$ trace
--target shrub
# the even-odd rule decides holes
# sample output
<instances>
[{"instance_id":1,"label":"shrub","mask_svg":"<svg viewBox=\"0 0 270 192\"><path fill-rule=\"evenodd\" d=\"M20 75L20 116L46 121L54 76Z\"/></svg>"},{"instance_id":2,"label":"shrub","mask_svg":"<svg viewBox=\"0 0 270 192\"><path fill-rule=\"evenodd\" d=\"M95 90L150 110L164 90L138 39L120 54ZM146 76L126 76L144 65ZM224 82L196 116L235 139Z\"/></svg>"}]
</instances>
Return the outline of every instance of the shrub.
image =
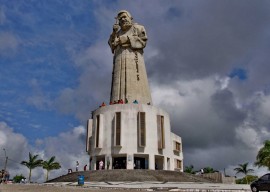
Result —
<instances>
[{"instance_id":1,"label":"shrub","mask_svg":"<svg viewBox=\"0 0 270 192\"><path fill-rule=\"evenodd\" d=\"M16 183L20 183L22 179L26 179L22 174L21 175L17 175L13 177L13 182Z\"/></svg>"},{"instance_id":2,"label":"shrub","mask_svg":"<svg viewBox=\"0 0 270 192\"><path fill-rule=\"evenodd\" d=\"M236 180L236 184L248 184L255 180L258 179L258 176L250 175L248 175L240 179L238 179ZM248 180L248 183L247 182Z\"/></svg>"}]
</instances>

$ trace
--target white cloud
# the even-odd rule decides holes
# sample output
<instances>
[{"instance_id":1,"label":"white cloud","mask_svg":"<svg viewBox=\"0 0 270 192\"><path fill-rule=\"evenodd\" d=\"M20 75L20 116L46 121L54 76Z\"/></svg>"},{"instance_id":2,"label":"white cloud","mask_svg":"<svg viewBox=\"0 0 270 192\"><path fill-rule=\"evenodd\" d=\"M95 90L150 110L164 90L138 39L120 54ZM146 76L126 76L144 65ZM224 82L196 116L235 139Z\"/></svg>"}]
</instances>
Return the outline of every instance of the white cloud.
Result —
<instances>
[{"instance_id":1,"label":"white cloud","mask_svg":"<svg viewBox=\"0 0 270 192\"><path fill-rule=\"evenodd\" d=\"M217 78L219 81L221 85L221 88L222 90L228 88L230 82L230 78L228 77L224 77L226 78L219 78L221 79Z\"/></svg>"},{"instance_id":2,"label":"white cloud","mask_svg":"<svg viewBox=\"0 0 270 192\"><path fill-rule=\"evenodd\" d=\"M56 156L56 161L60 162L61 166L62 166L60 170L53 171L50 175L50 179L60 175L65 174L67 173L68 169L72 168L74 172L76 164L76 161L79 161L80 165L79 169L82 170L84 165L89 163L89 156L86 154L85 149L85 137L86 131L84 127L83 126L79 126L74 128L73 129L73 130L66 132L60 133L58 136L54 137L50 137L42 139L43 150L40 151L43 155L46 160L52 156Z\"/></svg>"},{"instance_id":3,"label":"white cloud","mask_svg":"<svg viewBox=\"0 0 270 192\"><path fill-rule=\"evenodd\" d=\"M270 107L270 95L263 95L262 101L260 106L261 110L261 112L267 117L265 118L270 118L270 109L269 111Z\"/></svg>"},{"instance_id":4,"label":"white cloud","mask_svg":"<svg viewBox=\"0 0 270 192\"><path fill-rule=\"evenodd\" d=\"M6 151L6 155L7 155L9 160L7 164L7 168L14 177L13 173L14 174L19 174L19 171L21 167L20 165L20 161L25 157L26 153L28 153L30 145L29 147L27 140L22 134L16 133L14 132L12 128L8 126L5 122L0 122L0 127L1 143L0 147L1 147L0 155L2 161L3 159L4 154L3 147Z\"/></svg>"},{"instance_id":5,"label":"white cloud","mask_svg":"<svg viewBox=\"0 0 270 192\"><path fill-rule=\"evenodd\" d=\"M112 6L104 6L103 1L95 1L93 12L96 18L91 18L97 25L89 26L98 39L86 38L89 34L83 34L77 31L76 19L79 14L83 13L87 15L84 3L80 3L66 2L71 11L67 15L59 14L64 18L70 20L74 32L60 30L64 25L53 28L48 27L53 22L45 20L46 14L37 14L33 11L23 12L23 7L32 9L32 4L16 3L10 13L2 7L0 11L0 24L13 23L16 31L17 24L5 16L14 15L25 25L32 38L23 42L26 48L32 48L36 45L46 48L49 44L56 48L63 45L70 54L80 74L77 87L67 87L63 89L55 103L51 103L49 97L39 89L38 81L30 81L33 91L33 95L27 99L27 104L35 106L39 109L56 104L59 110L72 114L84 122L88 118L92 110L109 97L113 55L110 51L107 42L117 11L124 7L131 12L136 22L145 26L149 39L145 53L146 67L149 67L153 99L155 105L159 105L170 113L173 130L182 136L186 164L192 163L200 165L215 165L222 168L230 164L242 163L243 159L252 162L261 143L270 137L269 123L270 96L264 93L265 87L269 89L269 45L267 44L269 23L265 18L269 16L268 3L264 1L243 3L239 1L229 2L221 2L203 1L198 4L190 3L190 1L173 2L153 1L136 1L130 2L120 1ZM74 163L81 157L83 163L87 161L84 152L85 145L83 140L84 128L78 127L54 137L36 139L36 146L30 146L24 136L15 132L6 125L1 125L0 144L6 147L15 147L17 151L21 152L21 146L25 145L23 155L19 155L11 150L11 154L16 154L17 159L27 158L28 151L33 151L45 158L55 155L63 165L62 169L51 174L65 173L67 168L75 167ZM0 55L12 55L18 50L24 30L14 33L0 32ZM237 78L231 79L225 76L235 67L247 69L247 79L242 81ZM47 60L43 58L29 58L23 57L29 64L37 62L45 64ZM58 20L59 9L54 9L53 3L49 6L50 13L58 22L64 20ZM35 178L43 179L43 171L38 169L34 174ZM3 119L10 119L6 113L0 112ZM62 58L56 58L48 66L59 62ZM46 37L41 33L35 34L41 26ZM16 145L9 146L8 142L16 139ZM26 66L17 66L24 72ZM46 49L38 49L38 55ZM218 160L210 157L223 157ZM27 172L27 169L21 168L19 170ZM21 62L14 60L12 64ZM248 14L251 9L254 14ZM22 55L28 55L23 50ZM260 95L255 94L260 91Z\"/></svg>"},{"instance_id":6,"label":"white cloud","mask_svg":"<svg viewBox=\"0 0 270 192\"><path fill-rule=\"evenodd\" d=\"M112 61L113 55L110 50L108 43L103 39L102 41L100 41L84 50L74 55L74 53L73 52L73 57L75 64L81 67L83 67L83 69L87 69L91 71L100 71L100 73L103 73L112 68Z\"/></svg>"},{"instance_id":7,"label":"white cloud","mask_svg":"<svg viewBox=\"0 0 270 192\"><path fill-rule=\"evenodd\" d=\"M5 142L6 144L7 138L6 136L1 130L0 135L0 145L3 146L4 146Z\"/></svg>"},{"instance_id":8,"label":"white cloud","mask_svg":"<svg viewBox=\"0 0 270 192\"><path fill-rule=\"evenodd\" d=\"M79 82L77 88L71 88L67 87L60 92L59 97L55 100L55 104L60 111L64 113L69 113L74 114L80 120L84 122L89 118L90 111L98 107L97 102L100 102L100 104L104 101L108 101L109 95L110 85L110 81L108 77L111 76L113 59L113 55L109 49L107 42L103 40L95 44L80 52L76 52L76 50L68 50L72 55L75 64L82 72L78 80Z\"/></svg>"},{"instance_id":9,"label":"white cloud","mask_svg":"<svg viewBox=\"0 0 270 192\"><path fill-rule=\"evenodd\" d=\"M230 165L225 169L226 171L226 175L235 176L238 178L241 178L245 176L242 174L236 174L236 171L233 170L237 167L239 167L239 164L247 163L243 160L244 161L236 165ZM257 177L260 177L268 172L266 168L262 167L262 168L255 167L254 164L250 163L249 164L248 168L254 170L254 172L248 174L259 176Z\"/></svg>"},{"instance_id":10,"label":"white cloud","mask_svg":"<svg viewBox=\"0 0 270 192\"><path fill-rule=\"evenodd\" d=\"M196 108L202 109L205 111L211 110L210 105L211 95L221 88L216 84L216 77L210 77L204 79L189 81L181 81L173 82L173 84L167 85L160 85L152 84L152 97L155 105L159 105L172 111L177 112L177 114L183 118L186 116L191 115Z\"/></svg>"},{"instance_id":11,"label":"white cloud","mask_svg":"<svg viewBox=\"0 0 270 192\"><path fill-rule=\"evenodd\" d=\"M246 100L237 100L230 88L229 83L229 78L223 77L213 76L199 80L181 81L173 82L168 85L160 85L152 84L152 94L155 105L159 105L170 113L172 121L173 131L179 134L183 140L185 165L193 164L198 168L210 166L221 170L229 165L236 166L244 160L252 164L255 160L256 155L266 135L269 135L269 131L261 126L258 127L250 118L250 110L242 107L246 107ZM260 103L261 99L255 101Z\"/></svg>"},{"instance_id":12,"label":"white cloud","mask_svg":"<svg viewBox=\"0 0 270 192\"><path fill-rule=\"evenodd\" d=\"M258 148L260 145L261 140L260 136L253 127L244 124L240 127L236 129L236 136L241 142L245 143L247 147L252 148L258 149Z\"/></svg>"},{"instance_id":13,"label":"white cloud","mask_svg":"<svg viewBox=\"0 0 270 192\"><path fill-rule=\"evenodd\" d=\"M89 156L85 153L85 128L82 126L75 127L70 131L61 133L54 137L49 137L41 139L37 139L34 146L30 145L25 137L21 134L15 133L12 128L8 126L5 122L0 122L0 143L1 149L5 148L9 159L8 163L7 168L10 173L12 177L18 174L22 174L28 178L29 169L19 163L24 160L28 161L28 153L30 152L33 154L38 154L40 159L47 160L52 156L56 156L56 161L60 163L62 167L60 170L55 170L50 172L50 177L51 179L61 175L66 174L68 169L71 168L75 171L76 161L80 161L80 170L83 170L83 166L88 163ZM32 180L38 182L44 182L44 170L41 168L35 168L32 173ZM1 165L4 161L4 153L2 150L0 153L1 161Z\"/></svg>"}]
</instances>

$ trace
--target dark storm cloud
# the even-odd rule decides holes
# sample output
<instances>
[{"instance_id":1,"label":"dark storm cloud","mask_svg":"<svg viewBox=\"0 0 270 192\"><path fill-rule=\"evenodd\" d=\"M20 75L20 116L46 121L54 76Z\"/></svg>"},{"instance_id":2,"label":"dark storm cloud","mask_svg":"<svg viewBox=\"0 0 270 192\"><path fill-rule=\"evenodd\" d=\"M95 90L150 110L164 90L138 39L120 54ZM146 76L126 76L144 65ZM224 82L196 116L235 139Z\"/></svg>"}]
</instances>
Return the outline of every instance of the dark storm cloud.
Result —
<instances>
[{"instance_id":1,"label":"dark storm cloud","mask_svg":"<svg viewBox=\"0 0 270 192\"><path fill-rule=\"evenodd\" d=\"M103 1L96 1L97 7L94 12L97 20L97 28L93 29L99 36L98 43L89 45L88 49L75 54L74 59L76 64L82 71L79 81L79 85L75 88L63 90L58 101L62 110L74 113L83 123L89 116L89 112L97 107L104 101L108 101L111 81L112 61L112 55L108 49L107 40L111 32L115 16L119 10L124 9L130 11L135 21L145 26L148 37L148 43L145 50L146 66L151 87L154 103L169 112L171 119L172 130L183 138L184 160L185 165L193 164L197 166L210 166L220 170L230 165L235 166L240 163L247 162L253 162L257 151L261 144L269 135L269 114L264 106L270 104L270 99L267 95L270 85L269 66L270 18L269 1L216 1L212 0L202 1L118 1L112 6L104 6ZM236 68L245 72L245 78L241 79L234 76L228 77ZM256 96L257 92L262 92L260 96Z\"/></svg>"},{"instance_id":2,"label":"dark storm cloud","mask_svg":"<svg viewBox=\"0 0 270 192\"><path fill-rule=\"evenodd\" d=\"M170 113L171 115L173 128L175 128L175 132L182 136L186 148L208 149L213 148L213 146L217 147L227 145L236 145L235 130L242 123L246 116L246 114L235 107L235 104L233 100L233 96L231 92L227 90L223 90L217 92L210 96L208 101L203 100L200 102L210 102L209 104L200 106L190 103L188 108L187 108L180 117L178 112ZM177 109L181 111L181 108ZM200 96L197 97L200 99Z\"/></svg>"},{"instance_id":3,"label":"dark storm cloud","mask_svg":"<svg viewBox=\"0 0 270 192\"><path fill-rule=\"evenodd\" d=\"M142 10L134 9L140 20L146 27L149 39L147 46L151 46L151 50L146 50L145 54L154 50L158 53L146 61L150 81L155 85L169 85L181 93L180 97L175 95L175 100L182 100L187 104L164 104L162 100L159 104L170 113L173 131L181 135L183 141L185 160L185 165L192 161L196 164L206 164L214 166L219 169L230 164L242 163L243 159L252 163L258 147L266 138L262 132L269 132L269 125L265 119L259 118L265 116L261 110L262 100L258 101L258 105L252 107L253 103L252 97L258 91L266 92L269 88L270 76L266 74L270 71L268 63L270 59L269 53L270 31L269 21L270 17L269 2L265 1L182 1L166 1L166 3L155 4L153 8L148 10L147 14ZM204 98L202 93L190 101L185 97L192 97L180 87L174 86L176 81L184 81L203 80L215 75L222 77L230 75L235 68L241 69L246 72L246 79L242 80L236 78L229 80L228 88L222 90L215 88ZM219 156L224 158L220 161L210 160L209 156ZM207 81L203 84L196 87L203 92L203 87L210 83ZM196 153L191 155L191 151L196 151L204 157L198 159ZM254 136L258 142L250 149ZM244 152L237 155L236 148ZM253 111L258 111L256 116ZM226 146L226 150L220 150ZM249 124L250 128L244 125Z\"/></svg>"},{"instance_id":4,"label":"dark storm cloud","mask_svg":"<svg viewBox=\"0 0 270 192\"><path fill-rule=\"evenodd\" d=\"M146 15L145 23L150 25L148 30L150 41L159 51L159 55L149 60L148 64L155 67L149 68L150 77L166 82L177 79L191 79L202 78L215 73L224 75L229 73L234 65L246 66L246 63L241 63L242 59L246 57L255 57L252 53L260 46L262 41L269 36L268 34L269 26L268 22L270 18L269 10L267 7L268 2L236 1L231 2L225 1L192 1L192 3L186 1L182 3L173 2L170 8L168 6L161 15L158 13L160 21L158 25L151 25ZM174 7L179 10L181 14L174 16L167 16L175 14L171 13L171 7Z\"/></svg>"},{"instance_id":5,"label":"dark storm cloud","mask_svg":"<svg viewBox=\"0 0 270 192\"><path fill-rule=\"evenodd\" d=\"M211 102L213 109L219 117L225 121L226 121L237 126L245 119L246 115L244 112L236 108L233 93L227 89L216 92L214 95L211 96Z\"/></svg>"},{"instance_id":6,"label":"dark storm cloud","mask_svg":"<svg viewBox=\"0 0 270 192\"><path fill-rule=\"evenodd\" d=\"M185 157L186 161L186 165L195 165L197 170L203 167L206 167L210 165L210 166L223 172L224 168L229 169L228 164L229 161L232 165L237 166L239 163L246 162L247 159L250 159L250 157L251 153L253 157L256 157L256 153L247 149L237 146L227 146L229 147L223 146L225 147L217 147L207 150L208 151L202 150L187 150L185 153ZM235 174L236 173L231 171L229 175L234 176ZM239 161L239 157L241 157L243 161ZM254 158L251 160L253 161L256 159Z\"/></svg>"}]
</instances>

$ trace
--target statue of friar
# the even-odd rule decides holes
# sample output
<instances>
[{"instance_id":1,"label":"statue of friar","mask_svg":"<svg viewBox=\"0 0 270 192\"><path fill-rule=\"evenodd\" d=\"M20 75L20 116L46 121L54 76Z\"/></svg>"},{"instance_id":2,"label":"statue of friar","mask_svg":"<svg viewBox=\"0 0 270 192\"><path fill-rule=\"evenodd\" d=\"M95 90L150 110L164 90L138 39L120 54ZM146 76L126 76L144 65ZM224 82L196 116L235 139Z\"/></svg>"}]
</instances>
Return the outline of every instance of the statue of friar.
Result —
<instances>
[{"instance_id":1,"label":"statue of friar","mask_svg":"<svg viewBox=\"0 0 270 192\"><path fill-rule=\"evenodd\" d=\"M125 10L118 11L116 18L116 22L113 26L113 31L109 39L109 45L114 56L114 61L112 81L111 96L111 103L120 100L131 102L136 101L143 104L152 104L151 94L148 86L148 82L147 77L143 55L143 50L146 46L147 38L146 32L144 26L138 24L133 22L133 18L129 12Z\"/></svg>"}]
</instances>

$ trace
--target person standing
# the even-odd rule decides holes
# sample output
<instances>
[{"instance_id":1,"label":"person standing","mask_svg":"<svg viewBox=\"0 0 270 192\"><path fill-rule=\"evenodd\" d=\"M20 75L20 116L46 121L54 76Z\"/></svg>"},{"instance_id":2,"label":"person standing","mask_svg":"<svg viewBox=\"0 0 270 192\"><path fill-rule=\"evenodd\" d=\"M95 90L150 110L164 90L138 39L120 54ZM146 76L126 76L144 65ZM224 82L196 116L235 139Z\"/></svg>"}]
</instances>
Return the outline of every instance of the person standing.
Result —
<instances>
[{"instance_id":1,"label":"person standing","mask_svg":"<svg viewBox=\"0 0 270 192\"><path fill-rule=\"evenodd\" d=\"M99 161L99 170L102 170L103 168L104 163L101 159L101 161Z\"/></svg>"},{"instance_id":2,"label":"person standing","mask_svg":"<svg viewBox=\"0 0 270 192\"><path fill-rule=\"evenodd\" d=\"M203 168L200 170L201 174L204 174L204 169Z\"/></svg>"},{"instance_id":3,"label":"person standing","mask_svg":"<svg viewBox=\"0 0 270 192\"><path fill-rule=\"evenodd\" d=\"M80 170L79 169L79 162L77 160L76 165L76 171Z\"/></svg>"}]
</instances>

